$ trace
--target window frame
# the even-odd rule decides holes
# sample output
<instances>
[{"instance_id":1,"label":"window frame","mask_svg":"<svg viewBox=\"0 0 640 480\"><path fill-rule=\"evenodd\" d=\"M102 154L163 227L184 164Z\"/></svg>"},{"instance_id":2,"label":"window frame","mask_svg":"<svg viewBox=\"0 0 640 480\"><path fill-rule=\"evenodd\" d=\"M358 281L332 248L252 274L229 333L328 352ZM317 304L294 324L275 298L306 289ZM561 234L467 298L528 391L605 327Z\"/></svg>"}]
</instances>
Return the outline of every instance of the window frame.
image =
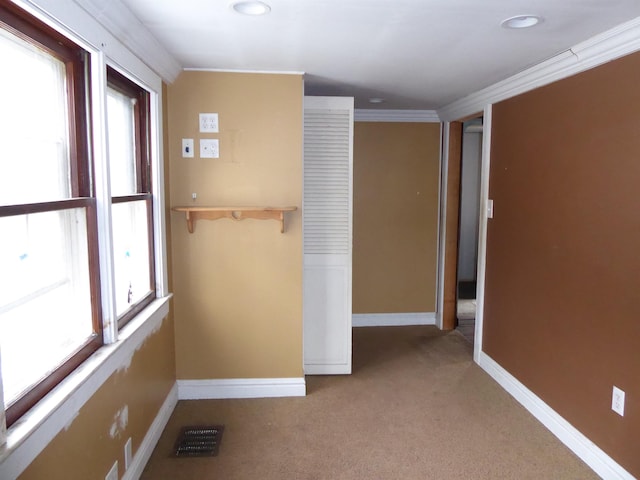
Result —
<instances>
[{"instance_id":1,"label":"window frame","mask_svg":"<svg viewBox=\"0 0 640 480\"><path fill-rule=\"evenodd\" d=\"M4 217L78 208L84 208L86 213L89 278L91 301L91 321L93 333L73 354L56 367L45 377L11 403L4 406L7 426L11 426L40 400L104 344L98 232L97 207L93 186L92 156L89 147L92 133L89 119L90 101L88 79L91 75L89 56L87 51L67 37L14 5L2 3L0 7L0 27L49 54L65 64L67 94L70 183L70 198L66 199L22 204L0 205L0 216Z\"/></svg>"},{"instance_id":2,"label":"window frame","mask_svg":"<svg viewBox=\"0 0 640 480\"><path fill-rule=\"evenodd\" d=\"M88 86L91 99L89 113L93 131L89 139L94 158L100 264L104 345L48 394L4 433L0 424L0 446L0 476L17 477L77 415L78 411L96 394L110 376L127 368L132 355L163 325L170 313L170 283L168 275L169 260L167 249L168 187L164 182L165 172L164 155L167 145L163 137L166 87L163 80L175 78L181 70L179 65L166 56L164 50L145 50L145 55L139 55L140 38L132 46L123 44L118 37L105 28L95 11L87 9L75 2L44 2L37 0L0 0L0 4L10 4L23 15L35 17L89 52L91 82ZM113 66L150 92L150 154L153 161L152 177L153 195L153 228L155 249L156 299L121 330L117 330L111 273L110 201L108 181L104 171L106 167L106 72L106 65ZM177 398L175 387L169 394L161 412L170 411ZM160 68L160 72L149 67L149 63L139 60L146 55ZM143 31L141 38L153 43L154 39Z\"/></svg>"},{"instance_id":3,"label":"window frame","mask_svg":"<svg viewBox=\"0 0 640 480\"><path fill-rule=\"evenodd\" d=\"M149 279L150 291L118 317L117 322L118 329L121 329L156 298L156 291L154 223L154 201L152 171L153 166L151 152L151 95L146 89L131 80L111 66L107 65L107 75L106 87L111 88L129 97L137 100L134 107L134 131L135 147L134 154L135 158L136 194L128 195L111 196L111 204L117 204L141 201L145 201L147 209L148 251Z\"/></svg>"}]
</instances>

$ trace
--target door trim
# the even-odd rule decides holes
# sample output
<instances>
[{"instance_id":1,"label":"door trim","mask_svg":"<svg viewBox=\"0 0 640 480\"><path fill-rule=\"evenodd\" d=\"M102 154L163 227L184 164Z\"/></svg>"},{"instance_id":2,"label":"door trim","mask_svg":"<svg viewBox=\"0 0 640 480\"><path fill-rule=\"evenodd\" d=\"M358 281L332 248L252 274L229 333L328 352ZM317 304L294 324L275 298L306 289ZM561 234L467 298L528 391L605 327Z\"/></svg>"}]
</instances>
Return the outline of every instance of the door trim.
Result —
<instances>
[{"instance_id":1,"label":"door trim","mask_svg":"<svg viewBox=\"0 0 640 480\"><path fill-rule=\"evenodd\" d=\"M492 105L490 104L485 107L483 117L482 160L480 178L481 183L480 188L480 211L478 241L477 272L476 280L477 284L476 312L474 342L474 359L478 364L482 350L482 340L483 334L486 264L487 241L488 225L488 212L490 169L490 165L492 114Z\"/></svg>"},{"instance_id":2,"label":"door trim","mask_svg":"<svg viewBox=\"0 0 640 480\"><path fill-rule=\"evenodd\" d=\"M443 156L441 174L439 233L438 262L438 285L436 305L436 325L443 330L452 330L456 327L457 269L459 208L460 204L460 180L462 152L462 121L445 123L443 131Z\"/></svg>"}]
</instances>

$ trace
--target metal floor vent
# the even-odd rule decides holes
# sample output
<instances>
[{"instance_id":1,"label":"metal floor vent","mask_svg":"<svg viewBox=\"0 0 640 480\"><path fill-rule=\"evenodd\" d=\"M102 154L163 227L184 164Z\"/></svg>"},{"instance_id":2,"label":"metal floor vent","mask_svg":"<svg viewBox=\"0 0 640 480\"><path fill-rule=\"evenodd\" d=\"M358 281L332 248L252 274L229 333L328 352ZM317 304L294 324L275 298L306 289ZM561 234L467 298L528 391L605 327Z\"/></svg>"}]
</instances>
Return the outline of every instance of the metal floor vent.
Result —
<instances>
[{"instance_id":1,"label":"metal floor vent","mask_svg":"<svg viewBox=\"0 0 640 480\"><path fill-rule=\"evenodd\" d=\"M188 457L217 456L224 429L224 425L214 425L210 426L195 426L183 427L176 442L175 453L176 457Z\"/></svg>"}]
</instances>

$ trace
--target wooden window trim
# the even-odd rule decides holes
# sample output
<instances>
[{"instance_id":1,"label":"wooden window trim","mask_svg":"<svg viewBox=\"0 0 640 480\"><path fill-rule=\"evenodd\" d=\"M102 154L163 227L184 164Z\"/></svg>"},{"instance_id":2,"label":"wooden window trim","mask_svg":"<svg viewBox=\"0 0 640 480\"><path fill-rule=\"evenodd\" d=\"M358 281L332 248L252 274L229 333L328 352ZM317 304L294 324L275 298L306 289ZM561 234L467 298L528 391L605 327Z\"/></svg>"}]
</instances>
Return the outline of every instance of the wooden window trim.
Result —
<instances>
[{"instance_id":1,"label":"wooden window trim","mask_svg":"<svg viewBox=\"0 0 640 480\"><path fill-rule=\"evenodd\" d=\"M89 125L87 113L89 101L87 90L85 86L90 75L86 53L82 48L54 29L27 14L15 5L1 3L0 8L0 26L32 45L43 50L64 63L67 78L68 92L67 105L69 113L69 148L71 175L71 197L92 196L92 179L88 149Z\"/></svg>"},{"instance_id":2,"label":"wooden window trim","mask_svg":"<svg viewBox=\"0 0 640 480\"><path fill-rule=\"evenodd\" d=\"M95 334L91 337L66 361L55 370L48 375L34 387L13 402L5 411L7 427L11 426L15 422L63 380L98 349L103 345L102 335Z\"/></svg>"},{"instance_id":3,"label":"wooden window trim","mask_svg":"<svg viewBox=\"0 0 640 480\"><path fill-rule=\"evenodd\" d=\"M135 162L137 194L112 197L112 203L117 204L145 200L147 205L147 220L149 263L149 283L151 287L151 291L121 315L118 319L118 329L122 328L156 298L155 277L155 253L153 219L153 201L151 175L150 148L150 95L146 90L109 66L107 72L107 83L109 87L127 96L137 100L134 107Z\"/></svg>"},{"instance_id":4,"label":"wooden window trim","mask_svg":"<svg viewBox=\"0 0 640 480\"><path fill-rule=\"evenodd\" d=\"M136 84L114 69L109 67L107 72L108 80L108 86L121 93L137 100L134 109L134 124L136 168L136 188L138 193L151 193L150 159L149 154L150 128L149 124L150 112L150 104L148 92Z\"/></svg>"},{"instance_id":5,"label":"wooden window trim","mask_svg":"<svg viewBox=\"0 0 640 480\"><path fill-rule=\"evenodd\" d=\"M87 224L87 238L93 334L69 357L51 373L14 401L5 410L7 426L10 426L32 407L97 350L103 345L103 337L98 240L97 209L93 191L93 182L89 148L90 122L88 121L89 101L87 86L90 76L87 52L78 45L54 29L27 13L17 6L0 0L0 27L6 30L63 62L66 68L68 112L70 179L72 198L56 201L27 204L0 206L0 217L38 213L76 208L85 208Z\"/></svg>"}]
</instances>

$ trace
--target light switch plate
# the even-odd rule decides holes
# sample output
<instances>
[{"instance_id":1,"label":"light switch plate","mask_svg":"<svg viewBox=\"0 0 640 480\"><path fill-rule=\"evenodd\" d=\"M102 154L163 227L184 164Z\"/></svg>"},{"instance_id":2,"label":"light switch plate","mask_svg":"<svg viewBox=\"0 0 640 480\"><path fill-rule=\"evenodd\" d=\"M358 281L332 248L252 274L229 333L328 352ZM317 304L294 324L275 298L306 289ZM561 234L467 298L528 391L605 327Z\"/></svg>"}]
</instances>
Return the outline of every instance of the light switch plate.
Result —
<instances>
[{"instance_id":1,"label":"light switch plate","mask_svg":"<svg viewBox=\"0 0 640 480\"><path fill-rule=\"evenodd\" d=\"M194 139L187 138L183 138L182 141L182 157L185 158L193 158L194 156Z\"/></svg>"},{"instance_id":2,"label":"light switch plate","mask_svg":"<svg viewBox=\"0 0 640 480\"><path fill-rule=\"evenodd\" d=\"M200 139L200 158L219 158L219 139Z\"/></svg>"},{"instance_id":3,"label":"light switch plate","mask_svg":"<svg viewBox=\"0 0 640 480\"><path fill-rule=\"evenodd\" d=\"M218 124L218 113L199 113L199 123L200 129L198 130L202 133L218 133L219 129Z\"/></svg>"},{"instance_id":4,"label":"light switch plate","mask_svg":"<svg viewBox=\"0 0 640 480\"><path fill-rule=\"evenodd\" d=\"M492 217L493 219L494 211L494 206L493 201L492 199L488 199L487 202L487 218L491 219Z\"/></svg>"}]
</instances>

